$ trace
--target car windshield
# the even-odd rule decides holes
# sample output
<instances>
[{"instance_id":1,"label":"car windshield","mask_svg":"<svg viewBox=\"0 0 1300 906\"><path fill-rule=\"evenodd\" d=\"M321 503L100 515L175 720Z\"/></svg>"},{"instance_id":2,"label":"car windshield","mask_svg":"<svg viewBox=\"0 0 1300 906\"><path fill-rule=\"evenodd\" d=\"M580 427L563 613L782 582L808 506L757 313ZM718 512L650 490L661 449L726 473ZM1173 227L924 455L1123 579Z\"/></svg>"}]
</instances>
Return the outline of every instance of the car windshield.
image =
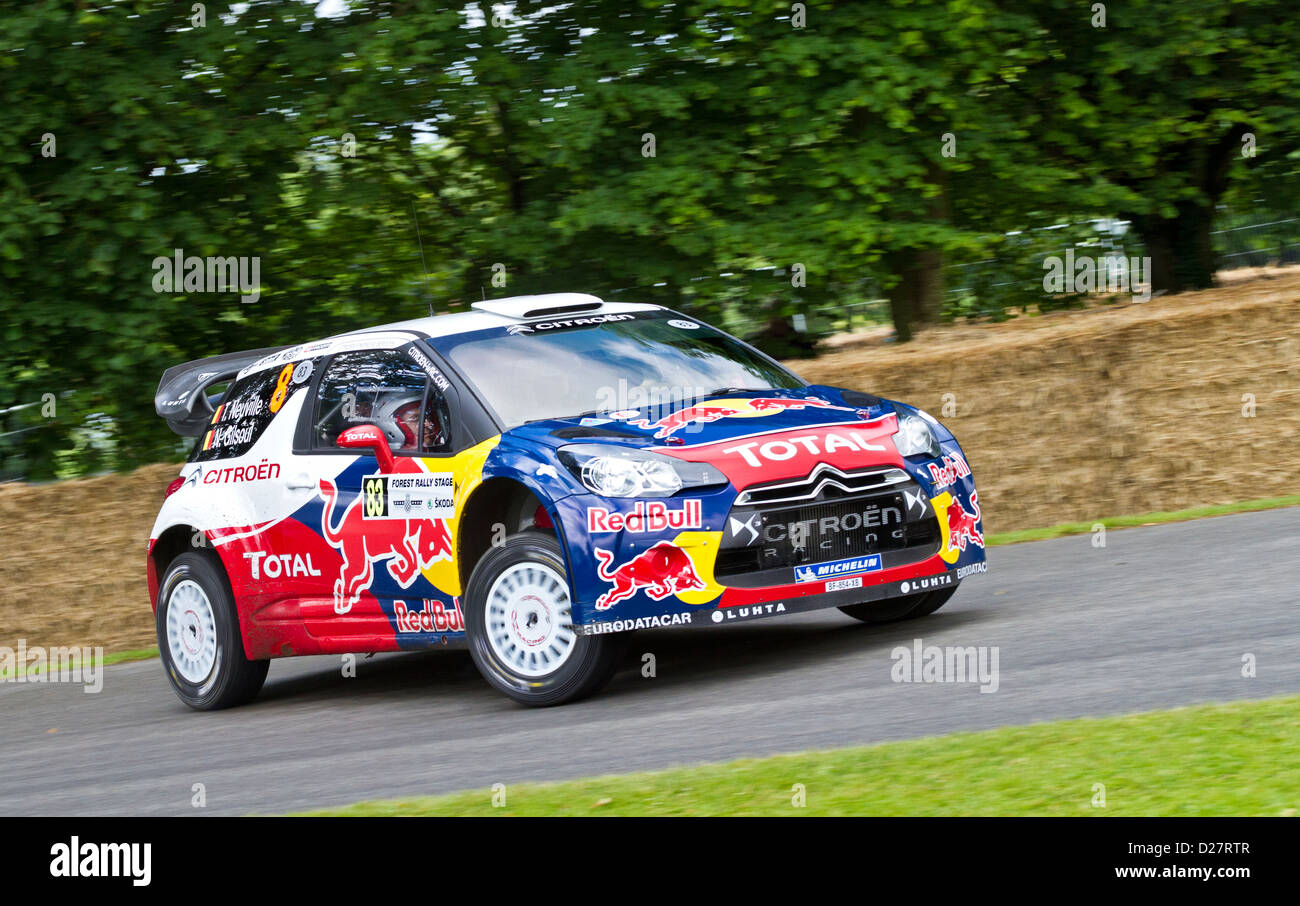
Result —
<instances>
[{"instance_id":1,"label":"car windshield","mask_svg":"<svg viewBox=\"0 0 1300 906\"><path fill-rule=\"evenodd\" d=\"M667 412L696 399L725 392L802 387L805 382L723 332L672 312L657 310L528 324L439 338L431 341L465 375L507 428L538 420L602 414L633 408Z\"/></svg>"}]
</instances>

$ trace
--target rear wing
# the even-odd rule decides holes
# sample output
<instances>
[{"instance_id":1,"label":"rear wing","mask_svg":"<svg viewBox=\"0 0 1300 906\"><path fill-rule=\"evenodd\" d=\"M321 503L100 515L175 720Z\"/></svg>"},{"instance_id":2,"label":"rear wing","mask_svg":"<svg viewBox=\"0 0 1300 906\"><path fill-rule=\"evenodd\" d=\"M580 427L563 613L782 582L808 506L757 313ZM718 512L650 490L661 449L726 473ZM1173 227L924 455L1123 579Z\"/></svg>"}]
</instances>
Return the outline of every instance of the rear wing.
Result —
<instances>
[{"instance_id":1,"label":"rear wing","mask_svg":"<svg viewBox=\"0 0 1300 906\"><path fill-rule=\"evenodd\" d=\"M242 370L263 358L290 347L280 346L226 354L202 359L175 366L164 371L155 398L155 410L175 433L187 437L200 435L208 425L219 397L208 397L206 390L209 386L229 382Z\"/></svg>"}]
</instances>

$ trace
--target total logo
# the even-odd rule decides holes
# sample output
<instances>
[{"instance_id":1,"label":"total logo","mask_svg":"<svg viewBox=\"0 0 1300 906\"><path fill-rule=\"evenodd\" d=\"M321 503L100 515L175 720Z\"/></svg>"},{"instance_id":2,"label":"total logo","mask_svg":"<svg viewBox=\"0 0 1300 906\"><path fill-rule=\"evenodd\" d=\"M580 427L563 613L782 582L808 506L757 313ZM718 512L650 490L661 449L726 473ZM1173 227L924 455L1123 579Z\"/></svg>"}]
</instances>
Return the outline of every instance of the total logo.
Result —
<instances>
[{"instance_id":1,"label":"total logo","mask_svg":"<svg viewBox=\"0 0 1300 906\"><path fill-rule=\"evenodd\" d=\"M314 567L310 554L302 555L281 554L277 555L262 551L243 553L244 558L250 561L251 579L260 579L263 575L270 579L321 576L320 570Z\"/></svg>"},{"instance_id":2,"label":"total logo","mask_svg":"<svg viewBox=\"0 0 1300 906\"><path fill-rule=\"evenodd\" d=\"M958 480L971 475L971 470L961 454L952 454L942 456L942 466L931 464L927 466L934 484L934 490L939 490L953 484Z\"/></svg>"},{"instance_id":3,"label":"total logo","mask_svg":"<svg viewBox=\"0 0 1300 906\"><path fill-rule=\"evenodd\" d=\"M632 533L655 533L672 530L700 529L703 525L701 500L686 500L682 509L672 510L662 501L638 501L630 513L614 511L601 507L593 507L588 510L588 532L595 533L626 531Z\"/></svg>"},{"instance_id":4,"label":"total logo","mask_svg":"<svg viewBox=\"0 0 1300 906\"><path fill-rule=\"evenodd\" d=\"M454 632L463 632L465 628L464 618L459 606L459 599L453 599L452 609L448 610L442 601L424 598L421 610L411 610L405 601L395 601L394 614L397 631L405 633Z\"/></svg>"},{"instance_id":5,"label":"total logo","mask_svg":"<svg viewBox=\"0 0 1300 906\"><path fill-rule=\"evenodd\" d=\"M792 459L802 452L815 456L833 453L840 450L859 452L886 452L886 446L871 443L861 432L848 430L826 432L819 434L789 436L763 443L755 441L722 449L723 454L739 454L750 467L761 467L764 462L781 462Z\"/></svg>"}]
</instances>

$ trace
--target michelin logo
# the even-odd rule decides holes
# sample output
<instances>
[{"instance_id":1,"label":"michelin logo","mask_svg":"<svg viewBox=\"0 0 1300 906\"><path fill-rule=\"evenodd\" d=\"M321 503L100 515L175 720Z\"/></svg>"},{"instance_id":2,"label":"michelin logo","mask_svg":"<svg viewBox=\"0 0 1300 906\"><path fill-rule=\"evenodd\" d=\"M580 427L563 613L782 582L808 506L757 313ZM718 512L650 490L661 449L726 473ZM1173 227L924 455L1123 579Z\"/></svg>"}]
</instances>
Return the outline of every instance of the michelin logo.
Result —
<instances>
[{"instance_id":1,"label":"michelin logo","mask_svg":"<svg viewBox=\"0 0 1300 906\"><path fill-rule=\"evenodd\" d=\"M796 581L800 583L821 581L851 574L879 571L882 569L882 559L880 554L849 558L796 568Z\"/></svg>"}]
</instances>

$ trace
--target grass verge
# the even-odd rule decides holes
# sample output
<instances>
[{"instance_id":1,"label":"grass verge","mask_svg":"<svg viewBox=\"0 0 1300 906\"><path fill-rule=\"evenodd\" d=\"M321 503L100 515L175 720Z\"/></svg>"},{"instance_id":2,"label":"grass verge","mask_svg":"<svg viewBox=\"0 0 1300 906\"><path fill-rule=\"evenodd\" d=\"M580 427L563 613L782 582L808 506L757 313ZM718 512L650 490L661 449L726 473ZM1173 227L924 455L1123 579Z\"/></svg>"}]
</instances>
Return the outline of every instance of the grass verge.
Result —
<instances>
[{"instance_id":1,"label":"grass verge","mask_svg":"<svg viewBox=\"0 0 1300 906\"><path fill-rule=\"evenodd\" d=\"M490 789L434 797L368 802L314 813L345 816L575 816L612 815L683 816L1008 815L1012 816L1159 815L1294 815L1300 807L1300 696L1199 706L1119 717L1078 719L849 748L556 783L508 785L504 807L494 808ZM796 783L806 789L806 807L791 805ZM1093 806L1097 783L1104 785L1105 807Z\"/></svg>"},{"instance_id":2,"label":"grass verge","mask_svg":"<svg viewBox=\"0 0 1300 906\"><path fill-rule=\"evenodd\" d=\"M159 652L157 648L146 648L144 649L132 649L118 652L104 653L102 662L104 666L137 661L159 657ZM42 673L41 667L31 667L30 673Z\"/></svg>"},{"instance_id":3,"label":"grass verge","mask_svg":"<svg viewBox=\"0 0 1300 906\"><path fill-rule=\"evenodd\" d=\"M1168 511L1104 518L1088 522L1065 523L1053 526L990 534L985 543L996 545L1034 541L1092 532L1097 523L1104 525L1107 529L1137 527L1300 505L1300 495L1285 496Z\"/></svg>"}]
</instances>

